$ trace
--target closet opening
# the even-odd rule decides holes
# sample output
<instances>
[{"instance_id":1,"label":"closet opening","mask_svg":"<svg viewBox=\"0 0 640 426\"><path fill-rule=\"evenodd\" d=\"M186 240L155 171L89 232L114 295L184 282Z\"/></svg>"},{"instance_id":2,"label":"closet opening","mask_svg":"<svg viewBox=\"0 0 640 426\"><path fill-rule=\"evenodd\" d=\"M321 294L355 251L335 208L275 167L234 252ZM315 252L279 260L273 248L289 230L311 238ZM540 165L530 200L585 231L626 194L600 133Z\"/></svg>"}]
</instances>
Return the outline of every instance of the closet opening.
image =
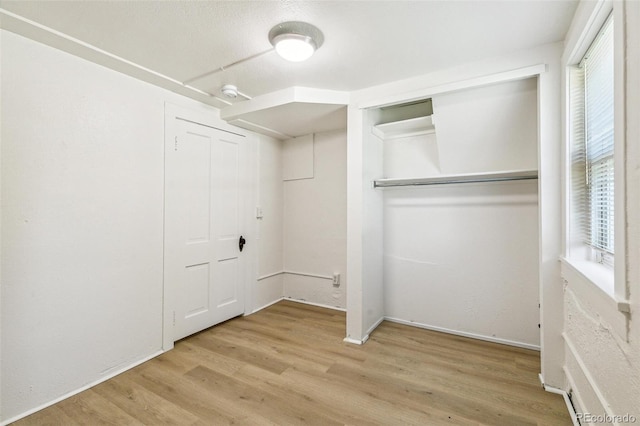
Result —
<instances>
[{"instance_id":1,"label":"closet opening","mask_svg":"<svg viewBox=\"0 0 640 426\"><path fill-rule=\"evenodd\" d=\"M382 319L439 331L532 349L540 349L539 311L538 149L538 76L434 95L418 101L364 110L363 146L365 177L371 185L364 192L367 235L363 238L379 247L363 247L363 264L379 258L381 278L378 283L366 282L376 295L366 293L362 300L379 304Z\"/></svg>"}]
</instances>

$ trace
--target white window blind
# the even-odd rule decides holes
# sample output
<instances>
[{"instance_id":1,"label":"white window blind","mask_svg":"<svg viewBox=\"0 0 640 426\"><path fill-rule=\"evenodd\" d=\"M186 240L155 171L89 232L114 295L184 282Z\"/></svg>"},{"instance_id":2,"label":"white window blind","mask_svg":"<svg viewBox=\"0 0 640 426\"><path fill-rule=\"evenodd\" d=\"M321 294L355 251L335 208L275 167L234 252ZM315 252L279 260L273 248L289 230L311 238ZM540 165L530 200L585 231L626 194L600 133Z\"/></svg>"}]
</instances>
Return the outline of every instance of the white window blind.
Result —
<instances>
[{"instance_id":1,"label":"white window blind","mask_svg":"<svg viewBox=\"0 0 640 426\"><path fill-rule=\"evenodd\" d=\"M572 123L573 134L572 173L572 180L574 192L574 204L578 220L582 228L585 243L606 254L612 255L614 251L614 92L613 77L614 73L613 46L613 22L610 16L577 68L571 73Z\"/></svg>"}]
</instances>

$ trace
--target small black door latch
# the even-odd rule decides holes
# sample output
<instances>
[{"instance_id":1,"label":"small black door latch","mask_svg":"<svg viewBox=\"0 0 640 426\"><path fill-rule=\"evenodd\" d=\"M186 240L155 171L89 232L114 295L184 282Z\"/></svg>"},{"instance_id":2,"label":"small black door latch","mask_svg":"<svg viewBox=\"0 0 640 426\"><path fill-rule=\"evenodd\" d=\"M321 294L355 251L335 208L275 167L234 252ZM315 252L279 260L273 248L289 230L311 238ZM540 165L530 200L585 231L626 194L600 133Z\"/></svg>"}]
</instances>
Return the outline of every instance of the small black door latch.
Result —
<instances>
[{"instance_id":1,"label":"small black door latch","mask_svg":"<svg viewBox=\"0 0 640 426\"><path fill-rule=\"evenodd\" d=\"M246 242L245 238L242 236L240 236L238 245L239 247L240 252L244 251L243 250L243 248Z\"/></svg>"}]
</instances>

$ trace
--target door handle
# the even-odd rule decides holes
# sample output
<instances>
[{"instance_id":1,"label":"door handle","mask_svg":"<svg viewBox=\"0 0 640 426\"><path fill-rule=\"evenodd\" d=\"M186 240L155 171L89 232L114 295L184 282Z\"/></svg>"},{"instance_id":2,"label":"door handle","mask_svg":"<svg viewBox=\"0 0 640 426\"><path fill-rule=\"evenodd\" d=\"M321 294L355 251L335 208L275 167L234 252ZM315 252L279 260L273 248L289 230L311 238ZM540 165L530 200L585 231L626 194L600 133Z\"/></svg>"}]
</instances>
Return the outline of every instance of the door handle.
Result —
<instances>
[{"instance_id":1,"label":"door handle","mask_svg":"<svg viewBox=\"0 0 640 426\"><path fill-rule=\"evenodd\" d=\"M243 250L243 248L246 242L245 238L242 236L240 236L238 244L239 247L239 251L242 252Z\"/></svg>"}]
</instances>

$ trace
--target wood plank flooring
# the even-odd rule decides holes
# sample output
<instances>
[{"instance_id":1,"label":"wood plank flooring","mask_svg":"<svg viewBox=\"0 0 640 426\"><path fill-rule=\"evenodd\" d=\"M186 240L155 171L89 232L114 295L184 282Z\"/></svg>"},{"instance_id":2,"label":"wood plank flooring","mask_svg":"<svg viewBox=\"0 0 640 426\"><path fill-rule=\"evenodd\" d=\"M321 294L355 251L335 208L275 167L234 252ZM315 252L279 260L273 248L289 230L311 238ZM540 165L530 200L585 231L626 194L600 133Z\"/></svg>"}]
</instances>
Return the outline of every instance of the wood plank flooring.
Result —
<instances>
[{"instance_id":1,"label":"wood plank flooring","mask_svg":"<svg viewBox=\"0 0 640 426\"><path fill-rule=\"evenodd\" d=\"M300 425L572 425L561 396L544 392L538 380L539 356L537 352L428 331L384 321L363 347L345 343L345 313L284 301L253 315L234 319L177 342L175 349L88 390L14 423L18 425L165 425Z\"/></svg>"}]
</instances>

